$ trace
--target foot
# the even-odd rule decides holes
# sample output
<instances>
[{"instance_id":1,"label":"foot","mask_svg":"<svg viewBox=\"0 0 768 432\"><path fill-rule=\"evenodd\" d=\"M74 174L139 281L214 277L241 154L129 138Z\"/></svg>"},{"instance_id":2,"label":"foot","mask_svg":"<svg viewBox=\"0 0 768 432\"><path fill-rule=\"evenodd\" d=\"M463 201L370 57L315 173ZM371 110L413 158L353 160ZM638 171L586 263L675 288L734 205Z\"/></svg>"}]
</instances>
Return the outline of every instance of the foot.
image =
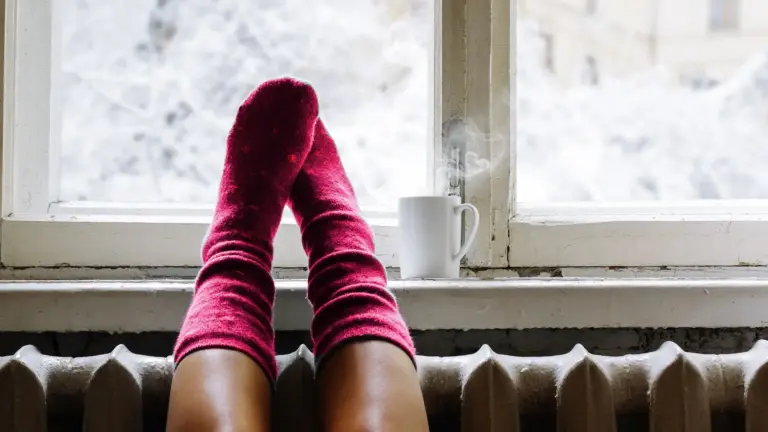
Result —
<instances>
[{"instance_id":1,"label":"foot","mask_svg":"<svg viewBox=\"0 0 768 432\"><path fill-rule=\"evenodd\" d=\"M225 161L214 218L202 248L203 265L197 277L194 296L181 330L175 351L176 363L194 351L210 348L226 348L243 352L263 367L270 380L274 380L276 374L272 312L275 290L270 272L273 252L272 243L280 223L284 206L297 175L310 150L318 111L316 95L310 85L291 79L280 79L267 82L258 87L241 106L227 141Z\"/></svg>"},{"instance_id":2,"label":"foot","mask_svg":"<svg viewBox=\"0 0 768 432\"><path fill-rule=\"evenodd\" d=\"M311 147L318 110L315 93L309 85L289 78L265 82L255 90L240 107L227 141L225 161L214 218L202 248L203 265L196 280L194 295L179 335L174 353L177 369L172 385L168 420L169 430L268 430L271 386L277 374L272 317L275 288L270 274L273 250L272 244L290 191Z\"/></svg>"}]
</instances>

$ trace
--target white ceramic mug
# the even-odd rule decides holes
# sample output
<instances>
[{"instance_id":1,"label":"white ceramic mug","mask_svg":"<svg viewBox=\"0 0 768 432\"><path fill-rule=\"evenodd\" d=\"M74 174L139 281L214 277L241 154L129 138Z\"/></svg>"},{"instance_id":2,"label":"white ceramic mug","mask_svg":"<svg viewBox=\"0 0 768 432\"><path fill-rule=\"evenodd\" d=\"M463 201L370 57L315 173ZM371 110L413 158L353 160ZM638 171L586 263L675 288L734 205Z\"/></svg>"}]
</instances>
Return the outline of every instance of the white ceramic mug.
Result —
<instances>
[{"instance_id":1,"label":"white ceramic mug","mask_svg":"<svg viewBox=\"0 0 768 432\"><path fill-rule=\"evenodd\" d=\"M460 198L455 196L422 196L400 198L398 208L398 216L400 239L399 257L401 278L458 278L460 273L460 261L466 254L473 241L478 229L479 215L477 208L470 204L462 204ZM461 216L464 211L472 212L472 225L462 246L461 241Z\"/></svg>"}]
</instances>

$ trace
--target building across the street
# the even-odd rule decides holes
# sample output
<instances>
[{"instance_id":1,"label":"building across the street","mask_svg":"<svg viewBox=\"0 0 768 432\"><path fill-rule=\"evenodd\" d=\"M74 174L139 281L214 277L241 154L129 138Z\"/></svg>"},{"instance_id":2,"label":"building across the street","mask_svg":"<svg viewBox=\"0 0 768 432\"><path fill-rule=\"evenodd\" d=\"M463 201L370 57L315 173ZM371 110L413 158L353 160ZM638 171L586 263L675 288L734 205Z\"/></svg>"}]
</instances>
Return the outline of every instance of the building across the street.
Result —
<instances>
[{"instance_id":1,"label":"building across the street","mask_svg":"<svg viewBox=\"0 0 768 432\"><path fill-rule=\"evenodd\" d=\"M697 86L709 87L725 79L761 51L768 51L768 1L764 0L518 0L518 19L535 23L538 27L544 48L543 60L562 85L598 83L606 77L620 77L649 69L657 65L663 65L682 83Z\"/></svg>"}]
</instances>

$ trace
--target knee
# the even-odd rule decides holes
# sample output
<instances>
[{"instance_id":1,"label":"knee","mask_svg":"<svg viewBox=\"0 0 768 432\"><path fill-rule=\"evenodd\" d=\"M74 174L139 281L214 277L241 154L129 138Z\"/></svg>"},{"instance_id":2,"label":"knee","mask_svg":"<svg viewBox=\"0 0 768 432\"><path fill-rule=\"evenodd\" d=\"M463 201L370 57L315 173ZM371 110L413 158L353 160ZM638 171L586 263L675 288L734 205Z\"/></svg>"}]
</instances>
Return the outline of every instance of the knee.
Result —
<instances>
[{"instance_id":1,"label":"knee","mask_svg":"<svg viewBox=\"0 0 768 432\"><path fill-rule=\"evenodd\" d=\"M399 348L386 342L378 341L368 341L345 345L331 355L317 379L320 393L324 430L331 431L389 432L400 431L428 431L426 412L417 374L409 356Z\"/></svg>"},{"instance_id":2,"label":"knee","mask_svg":"<svg viewBox=\"0 0 768 432\"><path fill-rule=\"evenodd\" d=\"M167 430L172 432L193 431L248 431L269 432L271 401L271 390L266 376L260 366L243 353L229 350L210 349L192 353L181 361L172 382L168 413Z\"/></svg>"}]
</instances>

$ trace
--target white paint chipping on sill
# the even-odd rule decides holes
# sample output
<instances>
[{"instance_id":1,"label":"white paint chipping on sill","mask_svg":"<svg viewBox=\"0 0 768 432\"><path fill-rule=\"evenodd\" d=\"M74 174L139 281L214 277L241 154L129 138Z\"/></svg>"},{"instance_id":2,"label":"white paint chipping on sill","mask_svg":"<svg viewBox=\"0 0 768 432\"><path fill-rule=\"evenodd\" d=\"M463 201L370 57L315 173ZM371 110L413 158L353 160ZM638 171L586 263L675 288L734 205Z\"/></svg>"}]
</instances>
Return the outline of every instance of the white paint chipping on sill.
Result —
<instances>
[{"instance_id":1,"label":"white paint chipping on sill","mask_svg":"<svg viewBox=\"0 0 768 432\"><path fill-rule=\"evenodd\" d=\"M614 268L598 267L540 267L518 268L462 268L461 277L465 279L475 279L488 280L518 278L581 278L604 279L662 279L666 278L709 279L725 279L768 278L768 266L716 266L664 267L618 267ZM62 266L55 267L28 267L24 268L0 267L0 281L70 281L95 280L130 281L194 279L200 267L113 267L101 268ZM307 279L308 275L306 267L274 267L272 273L275 280ZM399 267L386 267L389 280L400 280Z\"/></svg>"},{"instance_id":2,"label":"white paint chipping on sill","mask_svg":"<svg viewBox=\"0 0 768 432\"><path fill-rule=\"evenodd\" d=\"M392 281L391 285L410 327L415 330L448 329L601 328L656 327L759 327L768 325L768 279L534 279L421 281ZM192 295L192 281L164 281L112 281L8 282L0 283L0 330L36 332L49 331L96 331L121 332L177 331ZM277 284L277 298L275 310L275 326L277 330L306 330L312 313L305 298L305 280L279 280Z\"/></svg>"}]
</instances>

